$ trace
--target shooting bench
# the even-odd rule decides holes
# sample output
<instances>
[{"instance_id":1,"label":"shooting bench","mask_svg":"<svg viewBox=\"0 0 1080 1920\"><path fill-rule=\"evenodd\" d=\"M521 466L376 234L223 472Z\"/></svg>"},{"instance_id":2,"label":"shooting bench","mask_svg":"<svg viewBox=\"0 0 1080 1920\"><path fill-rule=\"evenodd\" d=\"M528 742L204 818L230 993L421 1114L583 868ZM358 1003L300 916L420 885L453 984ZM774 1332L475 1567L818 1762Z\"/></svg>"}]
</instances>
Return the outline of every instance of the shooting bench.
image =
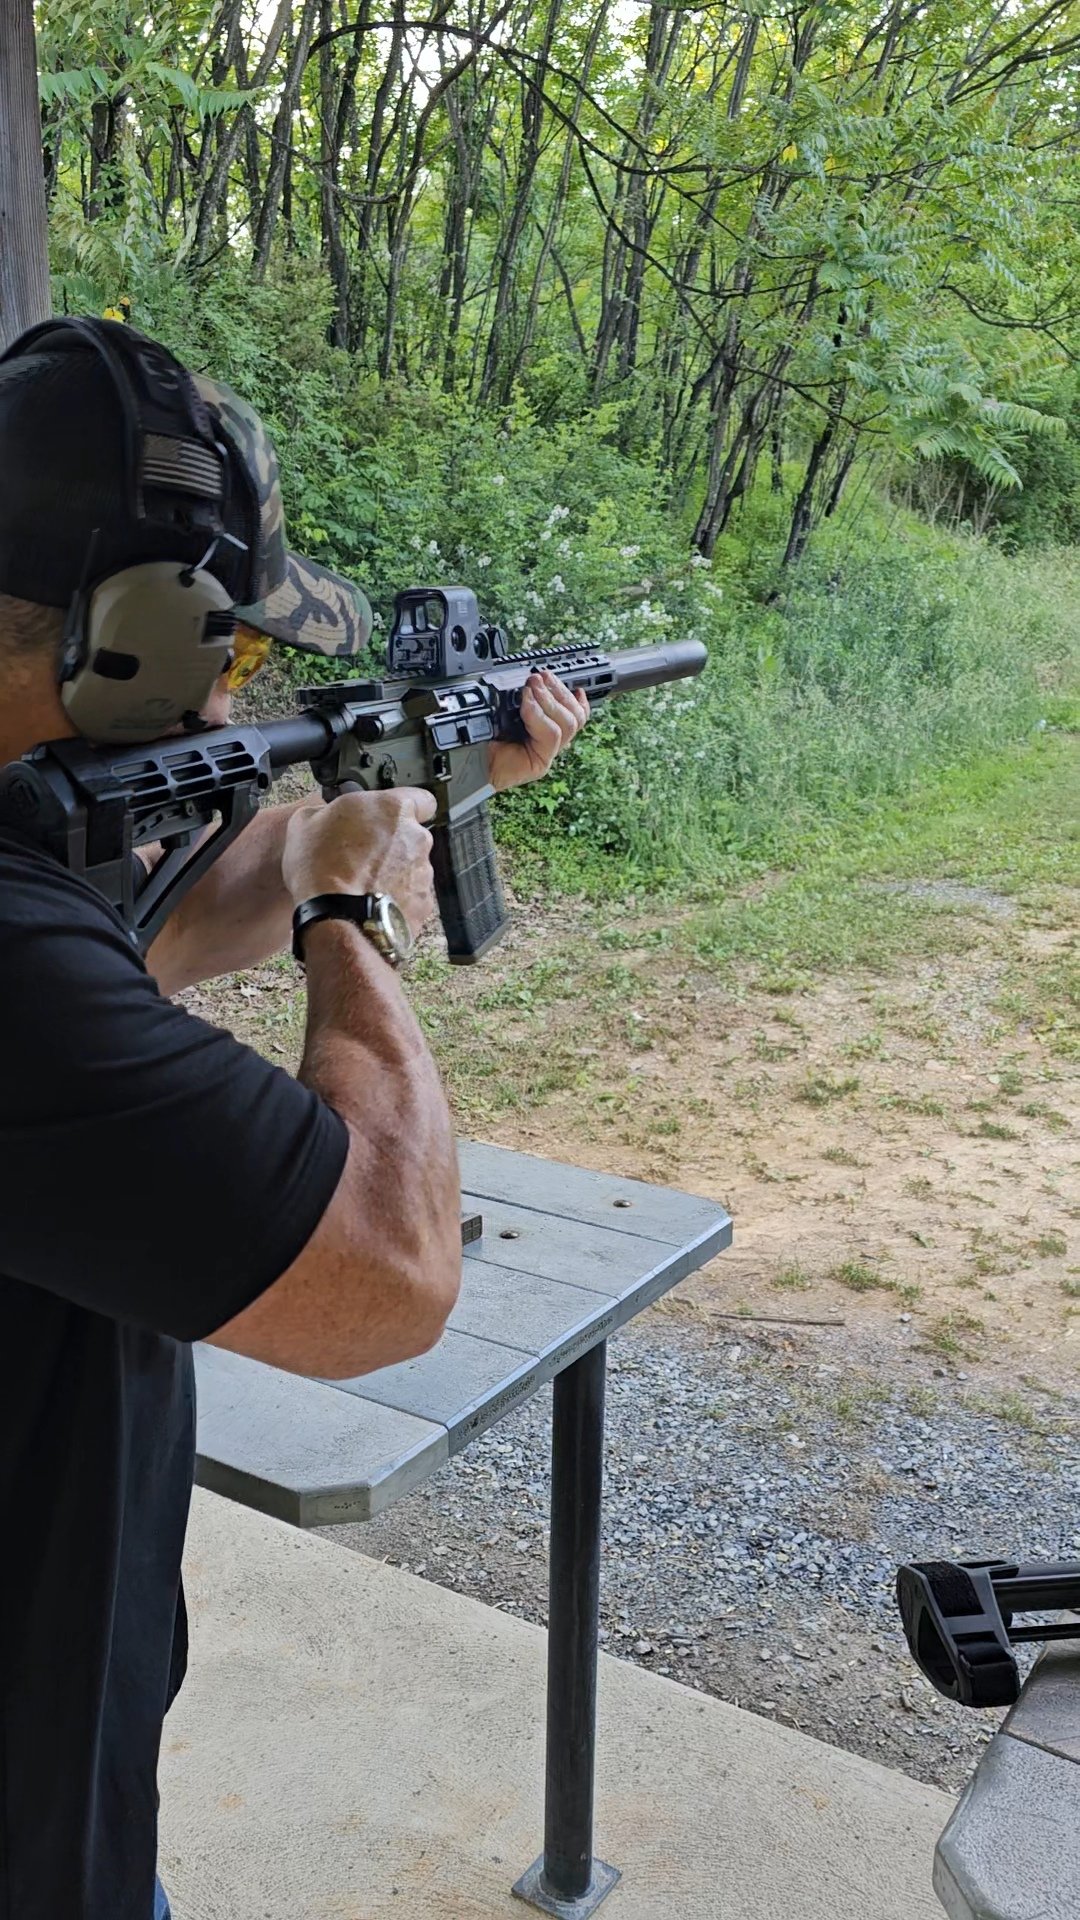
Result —
<instances>
[{"instance_id":1,"label":"shooting bench","mask_svg":"<svg viewBox=\"0 0 1080 1920\"><path fill-rule=\"evenodd\" d=\"M731 1221L722 1209L704 1199L466 1142L460 1150L465 1209L482 1217L482 1236L465 1245L462 1293L443 1338L431 1354L348 1382L329 1383L292 1376L214 1348L198 1350L198 1480L206 1488L304 1528L368 1520L413 1489L481 1433L554 1379L544 1849L513 1891L543 1913L585 1920L619 1878L616 1869L592 1857L605 1370L607 1337L731 1243Z\"/></svg>"},{"instance_id":2,"label":"shooting bench","mask_svg":"<svg viewBox=\"0 0 1080 1920\"><path fill-rule=\"evenodd\" d=\"M990 1742L937 1845L933 1884L950 1920L1076 1920L1080 1912L1080 1624L1077 1639L1058 1641L1043 1653L1002 1726Z\"/></svg>"}]
</instances>

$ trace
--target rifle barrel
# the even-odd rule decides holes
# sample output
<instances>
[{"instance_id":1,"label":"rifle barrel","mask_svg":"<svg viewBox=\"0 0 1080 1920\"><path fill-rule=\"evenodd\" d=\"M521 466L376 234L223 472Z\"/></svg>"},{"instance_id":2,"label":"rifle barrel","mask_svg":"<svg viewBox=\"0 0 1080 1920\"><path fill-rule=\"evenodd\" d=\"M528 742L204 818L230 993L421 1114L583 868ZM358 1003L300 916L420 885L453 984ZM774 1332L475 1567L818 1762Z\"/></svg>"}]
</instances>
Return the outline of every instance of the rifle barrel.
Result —
<instances>
[{"instance_id":1,"label":"rifle barrel","mask_svg":"<svg viewBox=\"0 0 1080 1920\"><path fill-rule=\"evenodd\" d=\"M694 639L631 649L625 651L613 650L609 657L617 675L615 691L620 693L643 689L699 674L707 663L708 655L704 644Z\"/></svg>"}]
</instances>

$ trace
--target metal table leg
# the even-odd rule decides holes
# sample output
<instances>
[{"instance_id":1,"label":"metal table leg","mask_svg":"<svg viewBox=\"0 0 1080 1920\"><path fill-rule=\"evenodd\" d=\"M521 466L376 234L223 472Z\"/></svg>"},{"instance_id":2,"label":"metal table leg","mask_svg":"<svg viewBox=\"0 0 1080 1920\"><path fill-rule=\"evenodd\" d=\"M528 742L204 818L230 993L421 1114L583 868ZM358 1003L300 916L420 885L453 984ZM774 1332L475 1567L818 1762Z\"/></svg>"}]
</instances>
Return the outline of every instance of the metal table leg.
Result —
<instances>
[{"instance_id":1,"label":"metal table leg","mask_svg":"<svg viewBox=\"0 0 1080 1920\"><path fill-rule=\"evenodd\" d=\"M620 1877L618 1871L593 1857L593 1828L606 1343L600 1343L557 1376L554 1386L548 1635L547 1751L544 1852L514 1886L513 1892L542 1912L572 1920L591 1915Z\"/></svg>"}]
</instances>

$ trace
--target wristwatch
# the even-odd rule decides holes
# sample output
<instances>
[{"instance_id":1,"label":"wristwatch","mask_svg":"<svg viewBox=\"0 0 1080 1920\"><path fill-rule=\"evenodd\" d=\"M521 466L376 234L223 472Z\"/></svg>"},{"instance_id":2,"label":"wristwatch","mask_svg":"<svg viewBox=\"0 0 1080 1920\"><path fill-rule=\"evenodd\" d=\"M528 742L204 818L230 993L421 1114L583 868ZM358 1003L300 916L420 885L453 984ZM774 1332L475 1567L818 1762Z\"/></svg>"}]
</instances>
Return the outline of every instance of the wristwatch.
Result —
<instances>
[{"instance_id":1,"label":"wristwatch","mask_svg":"<svg viewBox=\"0 0 1080 1920\"><path fill-rule=\"evenodd\" d=\"M388 895L367 893L363 894L329 893L312 897L298 905L293 916L292 953L301 967L304 963L304 935L309 927L322 920L338 919L354 923L392 967L399 968L411 957L416 943L405 915L395 901Z\"/></svg>"}]
</instances>

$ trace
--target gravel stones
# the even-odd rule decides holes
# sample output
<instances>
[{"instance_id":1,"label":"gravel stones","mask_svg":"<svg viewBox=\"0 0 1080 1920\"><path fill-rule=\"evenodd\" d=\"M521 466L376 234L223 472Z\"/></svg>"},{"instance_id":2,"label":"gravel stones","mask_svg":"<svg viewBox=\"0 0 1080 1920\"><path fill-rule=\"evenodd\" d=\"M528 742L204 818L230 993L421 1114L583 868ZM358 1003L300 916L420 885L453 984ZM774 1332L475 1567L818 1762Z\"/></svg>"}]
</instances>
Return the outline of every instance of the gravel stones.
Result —
<instances>
[{"instance_id":1,"label":"gravel stones","mask_svg":"<svg viewBox=\"0 0 1080 1920\"><path fill-rule=\"evenodd\" d=\"M897 1378L897 1355L855 1345L849 1329L767 1332L716 1341L653 1314L626 1328L611 1345L601 1618L611 1651L949 1787L961 1784L999 1716L963 1712L933 1693L907 1657L892 1594L897 1564L915 1558L1016 1554L1026 1558L1073 1557L1080 1529L1075 1462L1075 1407L1025 1394L1032 1424L994 1413L993 1404L911 1355ZM333 1529L333 1537L536 1621L545 1617L550 1396L545 1393L483 1436L418 1492L369 1526Z\"/></svg>"}]
</instances>

